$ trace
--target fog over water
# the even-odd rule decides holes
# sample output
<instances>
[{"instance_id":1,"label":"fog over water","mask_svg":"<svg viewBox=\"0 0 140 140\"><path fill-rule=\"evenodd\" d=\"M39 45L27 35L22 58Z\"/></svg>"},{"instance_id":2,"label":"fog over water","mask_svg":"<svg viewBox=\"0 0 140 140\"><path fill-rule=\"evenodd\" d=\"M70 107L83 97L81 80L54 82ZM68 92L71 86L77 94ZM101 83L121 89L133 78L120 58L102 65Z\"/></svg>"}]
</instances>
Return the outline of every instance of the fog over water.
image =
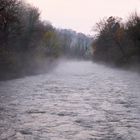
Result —
<instances>
[{"instance_id":1,"label":"fog over water","mask_svg":"<svg viewBox=\"0 0 140 140\"><path fill-rule=\"evenodd\" d=\"M102 65L96 64L90 61L70 61L66 60L59 63L56 68L49 72L49 73L36 76L31 76L18 79L0 82L0 140L139 140L140 138L140 91L140 78L138 74L106 67Z\"/></svg>"},{"instance_id":2,"label":"fog over water","mask_svg":"<svg viewBox=\"0 0 140 140\"><path fill-rule=\"evenodd\" d=\"M140 8L139 10L140 0L119 0L117 1L107 0L32 0L0 0L0 140L140 140L140 47Z\"/></svg>"}]
</instances>

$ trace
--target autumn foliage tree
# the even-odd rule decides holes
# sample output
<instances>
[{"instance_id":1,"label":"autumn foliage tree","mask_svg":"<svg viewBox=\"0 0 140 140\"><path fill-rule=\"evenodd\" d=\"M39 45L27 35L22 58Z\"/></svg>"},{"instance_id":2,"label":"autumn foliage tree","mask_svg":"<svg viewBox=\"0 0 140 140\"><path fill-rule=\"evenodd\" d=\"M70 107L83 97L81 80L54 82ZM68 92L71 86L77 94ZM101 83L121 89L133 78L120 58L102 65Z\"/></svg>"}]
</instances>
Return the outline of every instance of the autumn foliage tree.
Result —
<instances>
[{"instance_id":1,"label":"autumn foliage tree","mask_svg":"<svg viewBox=\"0 0 140 140\"><path fill-rule=\"evenodd\" d=\"M104 19L98 23L96 25L96 31L98 32L96 40L94 43L94 48L93 48L95 53L94 54L95 56L105 60L106 61L111 61L116 60L118 56L122 56L125 57L125 52L123 46L122 48L123 36L124 32L123 27L121 24L121 20L120 18L112 17L107 18L109 19ZM113 53L117 52L118 53L114 55Z\"/></svg>"},{"instance_id":2,"label":"autumn foliage tree","mask_svg":"<svg viewBox=\"0 0 140 140\"><path fill-rule=\"evenodd\" d=\"M137 62L139 61L138 58L139 59L138 55L140 54L139 48L140 42L140 17L136 14L132 14L134 15L130 16L126 24L121 22L121 18L115 17L109 17L108 19L104 19L97 23L95 28L97 32L96 38L95 39L93 43L93 50L94 59L97 60L103 61L109 63L120 65L124 65L132 63L132 58L137 56Z\"/></svg>"}]
</instances>

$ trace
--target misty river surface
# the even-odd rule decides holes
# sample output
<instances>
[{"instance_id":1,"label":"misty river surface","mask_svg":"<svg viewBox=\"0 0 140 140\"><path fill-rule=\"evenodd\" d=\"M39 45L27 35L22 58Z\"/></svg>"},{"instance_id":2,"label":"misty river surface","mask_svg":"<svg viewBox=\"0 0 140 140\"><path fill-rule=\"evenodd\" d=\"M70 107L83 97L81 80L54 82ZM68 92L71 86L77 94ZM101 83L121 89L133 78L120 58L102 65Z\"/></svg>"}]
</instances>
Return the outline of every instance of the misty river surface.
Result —
<instances>
[{"instance_id":1,"label":"misty river surface","mask_svg":"<svg viewBox=\"0 0 140 140\"><path fill-rule=\"evenodd\" d=\"M0 140L140 140L140 76L135 73L110 68L87 61L63 61L53 70L46 74L26 77L18 79L0 82Z\"/></svg>"}]
</instances>

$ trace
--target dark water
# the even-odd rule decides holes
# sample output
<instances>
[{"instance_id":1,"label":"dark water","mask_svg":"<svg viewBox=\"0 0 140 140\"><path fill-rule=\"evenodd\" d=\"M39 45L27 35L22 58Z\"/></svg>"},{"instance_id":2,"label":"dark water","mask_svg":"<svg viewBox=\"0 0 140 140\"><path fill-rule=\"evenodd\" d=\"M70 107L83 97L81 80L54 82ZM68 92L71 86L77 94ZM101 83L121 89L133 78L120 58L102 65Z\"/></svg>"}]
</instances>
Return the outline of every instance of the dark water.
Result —
<instances>
[{"instance_id":1,"label":"dark water","mask_svg":"<svg viewBox=\"0 0 140 140\"><path fill-rule=\"evenodd\" d=\"M63 62L59 64L57 68L48 74L23 78L4 82L0 82L0 140L140 140L140 76L134 73L116 70L95 64L87 61L74 62Z\"/></svg>"}]
</instances>

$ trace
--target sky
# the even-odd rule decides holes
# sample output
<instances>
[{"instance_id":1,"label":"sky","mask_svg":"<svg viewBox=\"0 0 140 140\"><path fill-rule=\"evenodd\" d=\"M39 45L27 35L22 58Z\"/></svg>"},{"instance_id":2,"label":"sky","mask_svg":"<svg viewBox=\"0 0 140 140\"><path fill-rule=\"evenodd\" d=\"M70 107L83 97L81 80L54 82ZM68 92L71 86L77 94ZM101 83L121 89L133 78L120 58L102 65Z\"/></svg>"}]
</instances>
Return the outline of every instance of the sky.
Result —
<instances>
[{"instance_id":1,"label":"sky","mask_svg":"<svg viewBox=\"0 0 140 140\"><path fill-rule=\"evenodd\" d=\"M84 33L85 34L90 35L94 34L93 29L94 25L101 19L105 17L116 16L121 17L125 19L133 12L138 11L136 12L140 13L140 0L26 0L27 2L32 4L37 7L38 7L41 13L41 19L44 20L51 22L51 24L57 28L63 28L75 30L75 31Z\"/></svg>"}]
</instances>

